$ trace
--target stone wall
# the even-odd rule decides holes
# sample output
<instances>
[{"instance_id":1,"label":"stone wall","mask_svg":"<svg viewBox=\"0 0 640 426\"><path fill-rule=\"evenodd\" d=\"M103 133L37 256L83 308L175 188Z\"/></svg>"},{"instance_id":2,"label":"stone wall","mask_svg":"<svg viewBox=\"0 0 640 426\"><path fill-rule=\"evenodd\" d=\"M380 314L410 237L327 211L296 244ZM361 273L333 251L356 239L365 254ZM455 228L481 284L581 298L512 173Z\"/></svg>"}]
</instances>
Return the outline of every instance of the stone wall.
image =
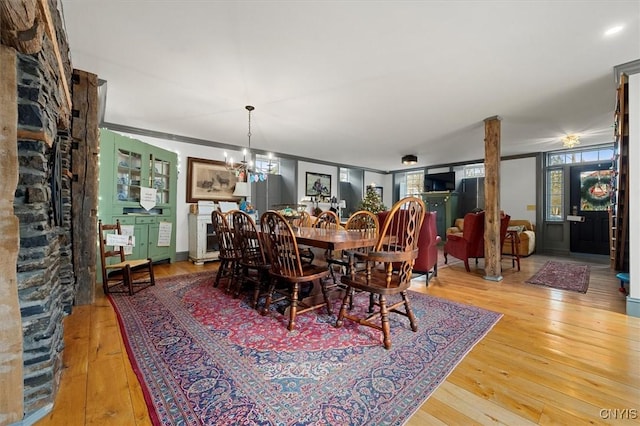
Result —
<instances>
[{"instance_id":1,"label":"stone wall","mask_svg":"<svg viewBox=\"0 0 640 426\"><path fill-rule=\"evenodd\" d=\"M19 178L14 201L14 213L20 220L20 249L17 262L17 281L23 333L24 391L24 411L26 416L54 401L62 369L63 331L63 317L70 312L74 300L75 284L72 261L70 178L70 156L71 142L65 130L59 128L64 119L60 114L63 97L60 92L51 42L45 38L42 51L32 55L17 53L18 131L18 152Z\"/></svg>"}]
</instances>

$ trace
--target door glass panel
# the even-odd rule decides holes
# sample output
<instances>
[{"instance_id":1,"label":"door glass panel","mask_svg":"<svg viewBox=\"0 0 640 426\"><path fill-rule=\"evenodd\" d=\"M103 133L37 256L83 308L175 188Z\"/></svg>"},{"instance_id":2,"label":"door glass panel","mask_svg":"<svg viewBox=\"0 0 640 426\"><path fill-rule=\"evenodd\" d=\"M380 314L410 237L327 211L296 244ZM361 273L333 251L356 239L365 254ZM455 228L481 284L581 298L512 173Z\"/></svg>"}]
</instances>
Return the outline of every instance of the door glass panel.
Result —
<instances>
[{"instance_id":1,"label":"door glass panel","mask_svg":"<svg viewBox=\"0 0 640 426\"><path fill-rule=\"evenodd\" d=\"M149 186L156 189L156 202L159 204L169 203L170 196L169 198L170 191L175 190L170 187L171 175L171 166L170 162L151 156L150 159L151 165L150 184Z\"/></svg>"},{"instance_id":2,"label":"door glass panel","mask_svg":"<svg viewBox=\"0 0 640 426\"><path fill-rule=\"evenodd\" d=\"M134 201L139 202L140 198L141 172L142 156L138 153L122 149L117 149L117 169L116 196L119 201Z\"/></svg>"},{"instance_id":3,"label":"door glass panel","mask_svg":"<svg viewBox=\"0 0 640 426\"><path fill-rule=\"evenodd\" d=\"M611 170L596 170L592 171L585 171L580 173L580 209L583 211L599 211L608 210L610 204L611 182Z\"/></svg>"},{"instance_id":4,"label":"door glass panel","mask_svg":"<svg viewBox=\"0 0 640 426\"><path fill-rule=\"evenodd\" d=\"M563 208L564 192L563 188L564 182L564 174L562 169L554 169L552 170L548 170L547 175L547 187L546 191L547 199L547 203L546 220L551 221L562 221L564 213Z\"/></svg>"}]
</instances>

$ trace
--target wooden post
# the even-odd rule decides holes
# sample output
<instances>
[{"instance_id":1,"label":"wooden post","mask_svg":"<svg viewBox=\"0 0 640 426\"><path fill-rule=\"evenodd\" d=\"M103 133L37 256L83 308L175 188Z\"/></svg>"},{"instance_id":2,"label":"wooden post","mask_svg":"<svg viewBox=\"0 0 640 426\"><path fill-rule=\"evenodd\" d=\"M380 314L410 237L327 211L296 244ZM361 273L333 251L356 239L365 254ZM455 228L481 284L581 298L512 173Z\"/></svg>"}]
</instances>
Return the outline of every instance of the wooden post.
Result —
<instances>
[{"instance_id":1,"label":"wooden post","mask_svg":"<svg viewBox=\"0 0 640 426\"><path fill-rule=\"evenodd\" d=\"M18 290L16 266L19 249L19 221L15 215L13 206L18 180L17 131L18 116L17 107L16 53L14 49L0 45L0 124L0 182L0 236L0 259L0 325L0 343L0 384L0 424L13 424L23 419L23 335L20 308L18 298Z\"/></svg>"},{"instance_id":2,"label":"wooden post","mask_svg":"<svg viewBox=\"0 0 640 426\"><path fill-rule=\"evenodd\" d=\"M98 164L99 143L98 132L98 80L97 75L74 69L72 93L74 116L72 120L71 133L73 144L71 159L73 175L71 189L72 196L73 250L73 258L74 269L77 285L76 304L90 304L94 302L96 282L97 236L98 179L99 175Z\"/></svg>"},{"instance_id":3,"label":"wooden post","mask_svg":"<svg viewBox=\"0 0 640 426\"><path fill-rule=\"evenodd\" d=\"M485 242L485 279L493 281L501 281L503 278L501 274L501 258L500 235L500 150L500 123L501 119L498 115L485 119L485 214L485 232L484 236Z\"/></svg>"}]
</instances>

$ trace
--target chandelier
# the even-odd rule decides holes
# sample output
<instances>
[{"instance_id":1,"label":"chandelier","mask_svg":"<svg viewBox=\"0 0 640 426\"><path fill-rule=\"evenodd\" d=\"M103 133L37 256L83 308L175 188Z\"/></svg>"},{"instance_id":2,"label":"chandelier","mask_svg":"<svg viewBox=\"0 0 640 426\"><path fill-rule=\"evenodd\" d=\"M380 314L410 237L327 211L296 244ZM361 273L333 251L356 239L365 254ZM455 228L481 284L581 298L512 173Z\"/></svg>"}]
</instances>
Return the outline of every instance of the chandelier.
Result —
<instances>
[{"instance_id":1,"label":"chandelier","mask_svg":"<svg viewBox=\"0 0 640 426\"><path fill-rule=\"evenodd\" d=\"M567 135L561 139L563 144L563 147L568 148L572 148L580 144L580 139L579 135L573 134L569 134L571 135Z\"/></svg>"},{"instance_id":2,"label":"chandelier","mask_svg":"<svg viewBox=\"0 0 640 426\"><path fill-rule=\"evenodd\" d=\"M236 175L243 181L247 181L248 174L252 172L253 162L250 160L251 156L251 112L255 109L254 106L248 105L244 107L248 112L248 148L244 148L242 151L243 156L241 162L235 162L233 158L228 156L227 151L224 152L226 170L235 171ZM249 157L249 161L247 161L247 156Z\"/></svg>"}]
</instances>

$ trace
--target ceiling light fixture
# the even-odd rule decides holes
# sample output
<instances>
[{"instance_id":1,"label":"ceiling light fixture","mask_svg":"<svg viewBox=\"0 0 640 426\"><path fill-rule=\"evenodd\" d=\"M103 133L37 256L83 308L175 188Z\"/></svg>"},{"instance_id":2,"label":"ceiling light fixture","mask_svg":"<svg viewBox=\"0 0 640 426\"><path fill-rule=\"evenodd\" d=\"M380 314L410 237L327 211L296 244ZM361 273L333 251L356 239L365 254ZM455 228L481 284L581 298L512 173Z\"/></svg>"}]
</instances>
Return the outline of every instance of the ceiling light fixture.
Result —
<instances>
[{"instance_id":1,"label":"ceiling light fixture","mask_svg":"<svg viewBox=\"0 0 640 426\"><path fill-rule=\"evenodd\" d=\"M569 134L571 135L567 135L561 139L563 144L563 147L568 148L572 148L580 144L580 136L575 134Z\"/></svg>"},{"instance_id":2,"label":"ceiling light fixture","mask_svg":"<svg viewBox=\"0 0 640 426\"><path fill-rule=\"evenodd\" d=\"M251 160L247 161L247 156L251 157L251 112L255 109L252 105L248 105L244 107L248 112L248 148L244 148L242 152L243 158L241 162L235 163L232 157L229 157L226 151L224 153L226 169L231 170L236 170L236 175L242 178L242 180L246 181L246 176L249 171L250 173L253 166L253 162Z\"/></svg>"},{"instance_id":3,"label":"ceiling light fixture","mask_svg":"<svg viewBox=\"0 0 640 426\"><path fill-rule=\"evenodd\" d=\"M402 158L402 164L407 165L413 165L417 164L417 156L415 155L404 155Z\"/></svg>"}]
</instances>

